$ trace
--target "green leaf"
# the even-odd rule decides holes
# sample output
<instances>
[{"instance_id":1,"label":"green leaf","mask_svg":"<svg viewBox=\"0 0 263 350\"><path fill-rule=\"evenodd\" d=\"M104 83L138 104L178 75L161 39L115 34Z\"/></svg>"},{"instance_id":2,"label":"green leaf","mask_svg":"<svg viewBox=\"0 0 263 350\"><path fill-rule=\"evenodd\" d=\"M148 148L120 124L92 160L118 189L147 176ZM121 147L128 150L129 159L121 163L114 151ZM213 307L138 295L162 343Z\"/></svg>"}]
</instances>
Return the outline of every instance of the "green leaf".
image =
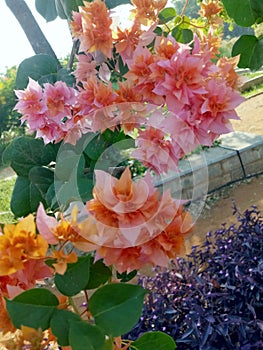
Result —
<instances>
[{"instance_id":1,"label":"green leaf","mask_svg":"<svg viewBox=\"0 0 263 350\"><path fill-rule=\"evenodd\" d=\"M54 57L44 54L38 54L33 56L22 61L18 68L17 72L16 81L16 89L24 89L28 85L29 77L37 81L54 83L56 81L57 67L57 63Z\"/></svg>"},{"instance_id":2,"label":"green leaf","mask_svg":"<svg viewBox=\"0 0 263 350\"><path fill-rule=\"evenodd\" d=\"M11 210L14 214L16 217L20 217L25 216L29 213L31 212L30 197L30 182L28 178L26 177L18 176L16 180L12 194L10 205Z\"/></svg>"},{"instance_id":3,"label":"green leaf","mask_svg":"<svg viewBox=\"0 0 263 350\"><path fill-rule=\"evenodd\" d=\"M258 17L263 17L263 12L262 14L263 8L259 5L261 1L262 0L242 0L242 7L240 1L241 0L222 0L222 2L229 16L234 19L237 24L244 27L248 27L252 25L256 22Z\"/></svg>"},{"instance_id":4,"label":"green leaf","mask_svg":"<svg viewBox=\"0 0 263 350\"><path fill-rule=\"evenodd\" d=\"M126 272L120 273L117 272L117 278L120 279L121 282L127 282L129 281L137 275L137 270L134 270L129 273Z\"/></svg>"},{"instance_id":5,"label":"green leaf","mask_svg":"<svg viewBox=\"0 0 263 350\"><path fill-rule=\"evenodd\" d=\"M35 6L37 10L47 22L52 21L57 17L57 11L55 3L55 0L35 0Z\"/></svg>"},{"instance_id":6,"label":"green leaf","mask_svg":"<svg viewBox=\"0 0 263 350\"><path fill-rule=\"evenodd\" d=\"M158 17L159 17L161 23L166 23L170 21L176 17L176 10L172 7L168 7L166 8L165 8L160 12Z\"/></svg>"},{"instance_id":7,"label":"green leaf","mask_svg":"<svg viewBox=\"0 0 263 350\"><path fill-rule=\"evenodd\" d=\"M108 9L111 9L116 7L120 5L126 4L130 4L131 2L128 0L106 0L105 2Z\"/></svg>"},{"instance_id":8,"label":"green leaf","mask_svg":"<svg viewBox=\"0 0 263 350\"><path fill-rule=\"evenodd\" d=\"M52 306L58 306L59 302L56 296L48 290L43 288L34 288L23 292L14 298L13 301L29 304L35 305Z\"/></svg>"},{"instance_id":9,"label":"green leaf","mask_svg":"<svg viewBox=\"0 0 263 350\"><path fill-rule=\"evenodd\" d=\"M29 179L34 186L35 186L37 191L39 192L39 196L40 196L44 199L49 188L52 183L53 183L54 179L54 172L49 169L44 167L36 166L30 170L29 175ZM34 204L33 207L35 207ZM31 206L32 208L32 203Z\"/></svg>"},{"instance_id":10,"label":"green leaf","mask_svg":"<svg viewBox=\"0 0 263 350\"><path fill-rule=\"evenodd\" d=\"M180 27L175 27L172 31L172 35L178 42L183 43L188 43L192 41L193 39L193 32L191 30L182 28Z\"/></svg>"},{"instance_id":11,"label":"green leaf","mask_svg":"<svg viewBox=\"0 0 263 350\"><path fill-rule=\"evenodd\" d=\"M158 332L149 332L144 334L135 341L131 345L137 349L135 350L150 350L154 349L163 350L172 350L176 349L176 345L172 337L162 332L156 331Z\"/></svg>"},{"instance_id":12,"label":"green leaf","mask_svg":"<svg viewBox=\"0 0 263 350\"><path fill-rule=\"evenodd\" d=\"M116 337L129 331L137 322L141 314L144 297L147 292L142 287L135 285L120 283L116 284L106 285L98 289L91 297L89 301L89 308L94 318L97 325L105 330L106 333L115 337Z\"/></svg>"},{"instance_id":13,"label":"green leaf","mask_svg":"<svg viewBox=\"0 0 263 350\"><path fill-rule=\"evenodd\" d=\"M58 158L57 156L57 160L55 168L55 176L56 180L69 181L69 180L72 176L76 176L83 173L85 164L85 159L83 155L76 154L73 150L66 150L60 152Z\"/></svg>"},{"instance_id":14,"label":"green leaf","mask_svg":"<svg viewBox=\"0 0 263 350\"><path fill-rule=\"evenodd\" d=\"M90 174L86 175L78 176L77 180L77 184L78 192L80 197L83 202L87 202L89 200L93 198L93 193L94 181L93 174Z\"/></svg>"},{"instance_id":15,"label":"green leaf","mask_svg":"<svg viewBox=\"0 0 263 350\"><path fill-rule=\"evenodd\" d=\"M78 8L79 6L83 6L83 1L81 0L60 0L60 5L63 9L64 14L62 15L66 15L68 19L72 19L72 11L78 12Z\"/></svg>"},{"instance_id":16,"label":"green leaf","mask_svg":"<svg viewBox=\"0 0 263 350\"><path fill-rule=\"evenodd\" d=\"M107 148L108 144L100 134L98 134L93 138L91 142L89 142L84 151L87 156L91 159L93 160L97 160L106 148Z\"/></svg>"},{"instance_id":17,"label":"green leaf","mask_svg":"<svg viewBox=\"0 0 263 350\"><path fill-rule=\"evenodd\" d=\"M106 266L103 262L103 260L99 260L94 263L90 265L90 276L89 281L85 288L86 289L93 289L97 288L102 285L108 281L112 274L110 268Z\"/></svg>"},{"instance_id":18,"label":"green leaf","mask_svg":"<svg viewBox=\"0 0 263 350\"><path fill-rule=\"evenodd\" d=\"M18 217L24 216L36 211L41 201L46 208L47 206L46 199L46 193L50 185L53 180L53 175L51 171L47 169L39 167L35 167L31 169L30 174L33 181L26 177L18 176L15 183L11 199L10 207L15 216Z\"/></svg>"},{"instance_id":19,"label":"green leaf","mask_svg":"<svg viewBox=\"0 0 263 350\"><path fill-rule=\"evenodd\" d=\"M55 0L55 4L57 13L60 18L63 19L67 19L67 16L65 12L63 7L62 0Z\"/></svg>"},{"instance_id":20,"label":"green leaf","mask_svg":"<svg viewBox=\"0 0 263 350\"><path fill-rule=\"evenodd\" d=\"M69 338L69 342L73 350L103 350L105 342L105 336L102 332L99 327L90 324L84 321L77 322L70 322Z\"/></svg>"},{"instance_id":21,"label":"green leaf","mask_svg":"<svg viewBox=\"0 0 263 350\"><path fill-rule=\"evenodd\" d=\"M252 70L256 70L260 68L263 64L263 39L258 40L255 36L251 35L242 35L235 43L233 46L232 51L232 56L235 56L240 54L240 59L238 65L238 67L243 68L249 68Z\"/></svg>"},{"instance_id":22,"label":"green leaf","mask_svg":"<svg viewBox=\"0 0 263 350\"><path fill-rule=\"evenodd\" d=\"M51 330L52 328L52 333L56 336L58 340L58 344L61 346L65 346L69 345L69 330L72 322L81 321L81 317L76 314L70 311L66 310L55 310L55 311L52 316L50 324Z\"/></svg>"},{"instance_id":23,"label":"green leaf","mask_svg":"<svg viewBox=\"0 0 263 350\"><path fill-rule=\"evenodd\" d=\"M20 328L22 324L23 325L37 329L40 328L43 330L50 328L50 321L53 314L59 302L55 295L49 291L45 289L38 288L34 289L28 290L20 294L12 300L6 299L6 307L10 317L12 321L16 328Z\"/></svg>"},{"instance_id":24,"label":"green leaf","mask_svg":"<svg viewBox=\"0 0 263 350\"><path fill-rule=\"evenodd\" d=\"M22 136L14 139L8 146L5 150L3 154L3 162L10 165L16 173L20 176L28 176L30 170L35 166L47 165L56 159L56 151L51 144L45 146L42 139L35 139L31 137Z\"/></svg>"},{"instance_id":25,"label":"green leaf","mask_svg":"<svg viewBox=\"0 0 263 350\"><path fill-rule=\"evenodd\" d=\"M88 283L89 279L90 259L91 259L90 255L82 257L79 257L77 263L71 263L67 264L67 268L66 272L62 275L56 273L55 278L55 284L59 291L63 294L68 296L72 296L77 294L81 291L85 289L85 287Z\"/></svg>"},{"instance_id":26,"label":"green leaf","mask_svg":"<svg viewBox=\"0 0 263 350\"><path fill-rule=\"evenodd\" d=\"M46 193L45 197L45 201L47 205L47 207L51 208L53 210L58 209L59 207L56 196L54 181L49 187Z\"/></svg>"},{"instance_id":27,"label":"green leaf","mask_svg":"<svg viewBox=\"0 0 263 350\"><path fill-rule=\"evenodd\" d=\"M63 69L59 69L57 75L57 80L60 81L64 81L67 85L72 87L74 85L75 81L75 77L72 75L70 70L69 69L61 68Z\"/></svg>"}]
</instances>

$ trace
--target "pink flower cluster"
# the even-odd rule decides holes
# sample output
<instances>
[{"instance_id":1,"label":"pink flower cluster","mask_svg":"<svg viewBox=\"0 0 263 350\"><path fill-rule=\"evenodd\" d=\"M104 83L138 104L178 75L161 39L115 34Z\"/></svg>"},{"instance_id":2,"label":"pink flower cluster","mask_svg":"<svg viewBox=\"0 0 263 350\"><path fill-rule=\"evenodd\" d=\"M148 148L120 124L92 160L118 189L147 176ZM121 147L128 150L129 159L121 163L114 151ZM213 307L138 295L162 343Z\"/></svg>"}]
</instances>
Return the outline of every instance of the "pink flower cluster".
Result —
<instances>
[{"instance_id":1,"label":"pink flower cluster","mask_svg":"<svg viewBox=\"0 0 263 350\"><path fill-rule=\"evenodd\" d=\"M178 43L172 36L158 36L152 31L158 23L154 23L145 31L136 17L130 31L121 31L118 27L115 36L111 28L112 21L104 3L100 0L80 6L80 13L75 13L71 24L73 36L80 40L82 51L78 56L77 68L74 73L77 81L75 89L68 87L62 82L57 82L53 85L45 83L43 89L31 78L26 91L16 91L19 101L15 107L23 116L21 120L27 122L31 131L37 131L36 136L44 139L45 143L63 140L73 143L88 131L97 132L122 127L127 134L136 128L140 128L136 142L137 149L132 155L157 172L167 172L170 168L175 169L181 156L193 150L200 144L209 146L222 134L232 131L230 119L238 119L235 108L244 100L236 90L237 77L233 69L237 61L223 59L216 64L212 60L214 56L213 47L208 44L204 46L196 35L191 45ZM111 65L108 60L112 58L112 48L127 65L128 71L114 86L111 82ZM132 33L137 36L132 45L125 45L131 38ZM105 21L98 25L92 14ZM115 72L119 69L117 60L115 61ZM153 47L148 47L151 42L155 42ZM97 12L101 7L101 14ZM100 33L106 30L110 32Z\"/></svg>"}]
</instances>

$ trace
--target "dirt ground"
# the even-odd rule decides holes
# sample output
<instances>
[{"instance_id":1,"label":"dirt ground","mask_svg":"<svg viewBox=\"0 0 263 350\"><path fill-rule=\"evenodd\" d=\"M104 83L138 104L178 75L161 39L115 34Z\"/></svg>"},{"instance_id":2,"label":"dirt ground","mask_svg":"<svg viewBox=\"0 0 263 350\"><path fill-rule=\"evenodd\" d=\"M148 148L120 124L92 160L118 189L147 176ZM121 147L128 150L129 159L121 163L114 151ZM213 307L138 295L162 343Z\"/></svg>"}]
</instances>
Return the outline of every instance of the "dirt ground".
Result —
<instances>
[{"instance_id":1,"label":"dirt ground","mask_svg":"<svg viewBox=\"0 0 263 350\"><path fill-rule=\"evenodd\" d=\"M193 232L189 237L187 244L187 248L200 243L205 239L205 234L209 231L214 231L220 228L223 223L231 224L237 222L236 217L233 216L233 204L232 200L234 200L240 212L244 211L253 205L256 205L263 215L263 176L258 176L242 182L235 184L209 196L207 203L201 215L196 222L195 228ZM233 121L234 131L247 132L263 136L263 94L258 95L248 99L237 108L237 112L241 119L240 121Z\"/></svg>"}]
</instances>

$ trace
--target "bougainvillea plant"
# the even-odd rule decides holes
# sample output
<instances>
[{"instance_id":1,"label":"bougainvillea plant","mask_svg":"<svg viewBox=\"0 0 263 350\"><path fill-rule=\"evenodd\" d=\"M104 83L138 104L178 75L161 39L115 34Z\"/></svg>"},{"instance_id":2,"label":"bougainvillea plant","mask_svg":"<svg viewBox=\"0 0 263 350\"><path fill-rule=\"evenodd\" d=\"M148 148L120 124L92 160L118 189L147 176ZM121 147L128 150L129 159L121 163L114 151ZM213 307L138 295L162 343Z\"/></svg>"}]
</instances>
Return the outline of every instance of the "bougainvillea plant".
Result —
<instances>
[{"instance_id":1,"label":"bougainvillea plant","mask_svg":"<svg viewBox=\"0 0 263 350\"><path fill-rule=\"evenodd\" d=\"M15 340L8 344L14 348L48 349L54 340L64 349L82 350L133 349L175 349L175 341L163 332L148 332L132 342L121 337L133 327L139 319L147 290L134 284L126 284L144 265L165 266L183 250L185 237L192 227L191 217L182 207L180 199L173 199L169 191L161 191L154 186L154 176L177 170L178 160L200 144L209 146L222 134L232 130L230 120L238 118L235 109L243 100L237 91L238 79L235 68L239 58L218 58L217 14L222 10L217 0L204 2L202 8L202 24L192 23L183 13L178 16L173 8L166 8L166 0L133 1L128 22L116 24L112 3L99 0L81 3L71 13L69 1L55 1L57 11L70 18L70 25L76 51L76 63L73 73L64 69L58 70L55 62L47 55L37 55L22 62L18 69L16 94L18 99L15 109L22 115L21 120L36 137L17 138L5 151L3 158L18 174L10 206L15 215L21 218L18 223L5 225L0 236L0 283L2 298L1 331L20 329ZM53 285L51 290L40 284L47 279Z\"/></svg>"}]
</instances>

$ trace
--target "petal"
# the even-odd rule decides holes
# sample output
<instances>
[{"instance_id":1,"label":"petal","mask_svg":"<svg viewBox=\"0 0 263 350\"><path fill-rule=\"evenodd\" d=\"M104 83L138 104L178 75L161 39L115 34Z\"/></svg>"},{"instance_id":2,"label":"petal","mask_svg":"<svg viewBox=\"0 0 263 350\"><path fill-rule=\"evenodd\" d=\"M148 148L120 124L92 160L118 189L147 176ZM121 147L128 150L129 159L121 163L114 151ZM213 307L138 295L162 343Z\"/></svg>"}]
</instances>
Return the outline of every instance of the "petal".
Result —
<instances>
[{"instance_id":1,"label":"petal","mask_svg":"<svg viewBox=\"0 0 263 350\"><path fill-rule=\"evenodd\" d=\"M58 240L54 235L51 230L51 228L55 228L57 226L57 222L56 219L46 214L44 207L42 203L40 203L40 204L37 211L36 221L37 227L39 231L41 236L44 237L49 244L57 244Z\"/></svg>"}]
</instances>

